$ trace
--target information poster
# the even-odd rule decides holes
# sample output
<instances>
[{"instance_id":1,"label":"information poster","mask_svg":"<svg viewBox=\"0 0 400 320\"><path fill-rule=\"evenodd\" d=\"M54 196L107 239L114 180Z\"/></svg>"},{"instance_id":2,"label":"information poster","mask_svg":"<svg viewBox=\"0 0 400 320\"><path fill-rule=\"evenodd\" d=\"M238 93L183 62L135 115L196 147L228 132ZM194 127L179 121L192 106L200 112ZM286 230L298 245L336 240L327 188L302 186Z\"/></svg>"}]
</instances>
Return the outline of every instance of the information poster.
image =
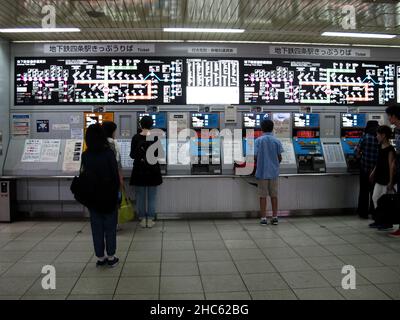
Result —
<instances>
[{"instance_id":1,"label":"information poster","mask_svg":"<svg viewBox=\"0 0 400 320\"><path fill-rule=\"evenodd\" d=\"M27 114L13 114L12 117L12 134L15 135L29 135L30 131L30 116Z\"/></svg>"},{"instance_id":2,"label":"information poster","mask_svg":"<svg viewBox=\"0 0 400 320\"><path fill-rule=\"evenodd\" d=\"M289 138L291 135L291 131L290 133L291 127L291 114L289 113L274 113L273 115L274 129L275 135L278 137L285 138Z\"/></svg>"},{"instance_id":3,"label":"information poster","mask_svg":"<svg viewBox=\"0 0 400 320\"><path fill-rule=\"evenodd\" d=\"M60 151L60 147L61 141L56 139L45 139L47 140L42 140L41 153L40 158L40 162L47 162L54 163L58 162L58 159Z\"/></svg>"},{"instance_id":4,"label":"information poster","mask_svg":"<svg viewBox=\"0 0 400 320\"><path fill-rule=\"evenodd\" d=\"M280 139L284 151L282 154L282 160L281 164L287 165L296 164L296 160L293 146L292 142L290 138L285 138L287 139Z\"/></svg>"},{"instance_id":5,"label":"information poster","mask_svg":"<svg viewBox=\"0 0 400 320\"><path fill-rule=\"evenodd\" d=\"M345 163L345 159L343 154L342 149L340 142L326 142L322 144L323 146L323 150L326 162L326 163L333 164L340 164Z\"/></svg>"},{"instance_id":6,"label":"information poster","mask_svg":"<svg viewBox=\"0 0 400 320\"><path fill-rule=\"evenodd\" d=\"M133 166L133 159L130 158L131 140L127 139L119 139L121 140L117 140L118 145L119 145L121 157L121 163L123 168L132 168Z\"/></svg>"},{"instance_id":7,"label":"information poster","mask_svg":"<svg viewBox=\"0 0 400 320\"><path fill-rule=\"evenodd\" d=\"M27 139L25 142L24 151L22 157L21 162L38 162L40 161L42 142L42 140L38 139Z\"/></svg>"},{"instance_id":8,"label":"information poster","mask_svg":"<svg viewBox=\"0 0 400 320\"><path fill-rule=\"evenodd\" d=\"M82 140L74 139L70 139L66 141L66 144L63 165L62 170L65 172L78 172L80 169L81 159L83 144Z\"/></svg>"}]
</instances>

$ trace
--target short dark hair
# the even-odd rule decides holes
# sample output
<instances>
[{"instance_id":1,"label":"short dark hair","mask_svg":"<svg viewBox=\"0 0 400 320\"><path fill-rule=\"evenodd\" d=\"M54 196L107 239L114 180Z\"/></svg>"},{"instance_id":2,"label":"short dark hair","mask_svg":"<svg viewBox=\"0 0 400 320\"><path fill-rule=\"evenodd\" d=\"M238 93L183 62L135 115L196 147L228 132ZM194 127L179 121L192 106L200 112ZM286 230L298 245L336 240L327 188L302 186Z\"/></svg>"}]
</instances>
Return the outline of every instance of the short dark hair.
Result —
<instances>
[{"instance_id":1,"label":"short dark hair","mask_svg":"<svg viewBox=\"0 0 400 320\"><path fill-rule=\"evenodd\" d=\"M106 137L102 126L98 123L90 125L87 129L85 139L86 144L88 152L100 152L106 149L107 145L108 145Z\"/></svg>"},{"instance_id":2,"label":"short dark hair","mask_svg":"<svg viewBox=\"0 0 400 320\"><path fill-rule=\"evenodd\" d=\"M389 116L394 116L398 119L400 120L400 106L396 105L392 105L388 107L387 107L385 111Z\"/></svg>"},{"instance_id":3,"label":"short dark hair","mask_svg":"<svg viewBox=\"0 0 400 320\"><path fill-rule=\"evenodd\" d=\"M263 132L272 132L274 128L274 124L272 120L268 119L264 119L261 123L261 128Z\"/></svg>"},{"instance_id":4,"label":"short dark hair","mask_svg":"<svg viewBox=\"0 0 400 320\"><path fill-rule=\"evenodd\" d=\"M370 134L376 135L377 129L379 126L379 122L375 120L371 120L369 121L368 121L366 126L365 129L365 133Z\"/></svg>"},{"instance_id":5,"label":"short dark hair","mask_svg":"<svg viewBox=\"0 0 400 320\"><path fill-rule=\"evenodd\" d=\"M102 123L102 127L104 131L107 138L112 138L113 134L116 130L117 129L117 125L114 122L110 121L106 121Z\"/></svg>"},{"instance_id":6,"label":"short dark hair","mask_svg":"<svg viewBox=\"0 0 400 320\"><path fill-rule=\"evenodd\" d=\"M151 128L153 125L153 121L152 117L148 116L143 116L140 121L140 125L142 129L151 129Z\"/></svg>"},{"instance_id":7,"label":"short dark hair","mask_svg":"<svg viewBox=\"0 0 400 320\"><path fill-rule=\"evenodd\" d=\"M381 125L383 126L379 126L377 130L377 133L382 134L384 134L387 139L389 140L391 138L392 134L392 130L389 126L385 125Z\"/></svg>"}]
</instances>

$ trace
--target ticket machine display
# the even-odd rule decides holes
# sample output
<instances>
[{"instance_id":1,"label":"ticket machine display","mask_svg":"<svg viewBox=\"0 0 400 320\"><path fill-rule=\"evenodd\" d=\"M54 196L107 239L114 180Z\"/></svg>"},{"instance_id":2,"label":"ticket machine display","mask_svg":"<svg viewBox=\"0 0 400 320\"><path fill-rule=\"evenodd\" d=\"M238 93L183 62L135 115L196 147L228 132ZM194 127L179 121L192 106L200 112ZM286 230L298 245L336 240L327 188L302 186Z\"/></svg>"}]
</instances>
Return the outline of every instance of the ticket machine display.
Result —
<instances>
[{"instance_id":1,"label":"ticket machine display","mask_svg":"<svg viewBox=\"0 0 400 320\"><path fill-rule=\"evenodd\" d=\"M220 129L219 120L219 114L215 113L191 113L190 118L191 127L196 133L196 137L192 137L190 149L191 159L191 173L195 175L202 174L221 174L221 156L219 132L211 129Z\"/></svg>"},{"instance_id":2,"label":"ticket machine display","mask_svg":"<svg viewBox=\"0 0 400 320\"><path fill-rule=\"evenodd\" d=\"M295 113L293 119L293 142L298 169L298 173L318 173L326 171L324 158L320 138L319 114L313 114Z\"/></svg>"},{"instance_id":3,"label":"ticket machine display","mask_svg":"<svg viewBox=\"0 0 400 320\"><path fill-rule=\"evenodd\" d=\"M166 112L160 112L158 113L138 113L138 128L140 128L140 120L145 116L150 116L153 120L153 125L152 129L160 129L164 132L163 137L161 140L161 144L163 149L163 154L159 155L160 159L159 164L160 162L161 171L162 175L167 173L167 121L167 117Z\"/></svg>"},{"instance_id":4,"label":"ticket machine display","mask_svg":"<svg viewBox=\"0 0 400 320\"><path fill-rule=\"evenodd\" d=\"M343 150L346 160L348 171L353 172L359 170L360 164L356 154L355 150L363 134L363 131L366 125L366 114L355 114L345 113L341 115L341 141Z\"/></svg>"}]
</instances>

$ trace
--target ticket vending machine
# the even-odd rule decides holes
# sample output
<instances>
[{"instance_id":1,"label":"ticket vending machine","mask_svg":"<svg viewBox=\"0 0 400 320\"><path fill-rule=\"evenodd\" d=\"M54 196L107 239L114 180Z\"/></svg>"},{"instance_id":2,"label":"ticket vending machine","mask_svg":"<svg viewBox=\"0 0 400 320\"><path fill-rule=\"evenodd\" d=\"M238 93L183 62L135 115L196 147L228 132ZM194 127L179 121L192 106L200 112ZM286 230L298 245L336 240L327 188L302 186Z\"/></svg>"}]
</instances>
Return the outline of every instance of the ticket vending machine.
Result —
<instances>
[{"instance_id":1,"label":"ticket vending machine","mask_svg":"<svg viewBox=\"0 0 400 320\"><path fill-rule=\"evenodd\" d=\"M218 113L203 113L198 112L190 114L190 126L197 136L191 138L190 152L191 156L191 174L196 175L214 175L221 174L222 170L221 163L221 150L219 133L220 123L220 118Z\"/></svg>"},{"instance_id":2,"label":"ticket vending machine","mask_svg":"<svg viewBox=\"0 0 400 320\"><path fill-rule=\"evenodd\" d=\"M298 170L298 173L319 173L326 172L326 169L324 157L320 139L319 114L311 113L307 114L303 113L295 113L293 116L293 129L292 133L293 137L293 142Z\"/></svg>"},{"instance_id":3,"label":"ticket vending machine","mask_svg":"<svg viewBox=\"0 0 400 320\"><path fill-rule=\"evenodd\" d=\"M341 116L341 142L347 165L347 170L350 172L355 172L359 171L360 163L355 150L363 134L363 131L366 125L367 119L366 114L360 114L342 113Z\"/></svg>"},{"instance_id":4,"label":"ticket vending machine","mask_svg":"<svg viewBox=\"0 0 400 320\"><path fill-rule=\"evenodd\" d=\"M167 174L167 142L167 117L166 112L151 113L141 112L143 113L138 113L138 118L137 116L138 124L138 132L140 129L140 120L145 116L150 116L153 120L153 125L152 129L159 129L163 131L163 136L161 140L161 143L163 150L162 156L161 156L159 161L161 170L161 174L165 175L166 174Z\"/></svg>"}]
</instances>

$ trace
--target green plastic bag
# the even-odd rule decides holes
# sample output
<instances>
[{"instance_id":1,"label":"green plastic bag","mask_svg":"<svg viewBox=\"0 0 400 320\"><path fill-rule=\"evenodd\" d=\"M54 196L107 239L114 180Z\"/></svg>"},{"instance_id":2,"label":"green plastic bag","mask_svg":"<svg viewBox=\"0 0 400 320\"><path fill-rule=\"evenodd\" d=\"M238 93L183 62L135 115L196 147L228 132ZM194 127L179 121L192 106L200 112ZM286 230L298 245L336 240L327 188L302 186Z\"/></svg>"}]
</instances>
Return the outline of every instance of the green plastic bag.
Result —
<instances>
[{"instance_id":1,"label":"green plastic bag","mask_svg":"<svg viewBox=\"0 0 400 320\"><path fill-rule=\"evenodd\" d=\"M123 191L122 194L122 200L121 205L118 211L118 224L123 224L134 219L134 210L131 202L126 196L125 191Z\"/></svg>"}]
</instances>

